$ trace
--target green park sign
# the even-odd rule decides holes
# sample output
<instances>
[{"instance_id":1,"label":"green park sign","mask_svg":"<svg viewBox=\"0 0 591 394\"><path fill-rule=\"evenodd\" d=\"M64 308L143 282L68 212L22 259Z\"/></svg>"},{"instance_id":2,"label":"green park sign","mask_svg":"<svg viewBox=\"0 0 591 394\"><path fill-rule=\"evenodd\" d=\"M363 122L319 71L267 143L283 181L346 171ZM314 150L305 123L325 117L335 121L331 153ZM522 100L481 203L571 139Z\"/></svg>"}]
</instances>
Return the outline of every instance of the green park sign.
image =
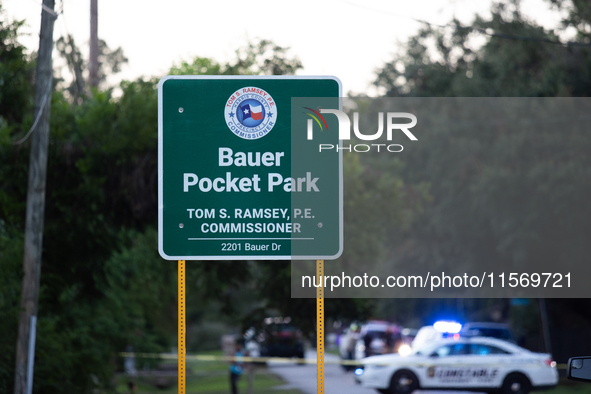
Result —
<instances>
[{"instance_id":1,"label":"green park sign","mask_svg":"<svg viewBox=\"0 0 591 394\"><path fill-rule=\"evenodd\" d=\"M342 151L322 151L319 146L339 146L337 117L321 116L320 108L340 109L341 83L334 77L168 76L159 82L159 252L164 259L172 260L335 259L343 252Z\"/></svg>"}]
</instances>

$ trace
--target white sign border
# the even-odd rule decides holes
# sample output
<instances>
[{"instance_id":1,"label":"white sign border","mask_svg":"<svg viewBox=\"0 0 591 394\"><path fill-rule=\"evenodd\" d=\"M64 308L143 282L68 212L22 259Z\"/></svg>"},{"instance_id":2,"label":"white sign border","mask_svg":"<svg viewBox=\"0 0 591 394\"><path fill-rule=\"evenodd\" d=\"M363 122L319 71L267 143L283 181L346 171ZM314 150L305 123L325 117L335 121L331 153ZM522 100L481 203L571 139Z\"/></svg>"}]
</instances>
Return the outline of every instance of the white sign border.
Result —
<instances>
[{"instance_id":1,"label":"white sign border","mask_svg":"<svg viewBox=\"0 0 591 394\"><path fill-rule=\"evenodd\" d=\"M179 79L184 80L207 79L256 81L273 79L280 80L312 80L316 79L329 80L333 80L337 82L339 89L338 95L339 101L339 110L342 110L342 84L339 78L331 76L220 76L168 75L159 80L158 87L158 250L161 257L166 260L181 260L192 261L217 260L334 260L341 256L343 249L344 234L343 195L343 170L342 149L338 151L339 179L339 249L335 255L303 255L299 256L287 255L267 255L259 256L255 255L241 256L234 255L222 256L170 256L165 253L163 249L163 149L163 86L166 81ZM340 139L338 144L341 145Z\"/></svg>"}]
</instances>

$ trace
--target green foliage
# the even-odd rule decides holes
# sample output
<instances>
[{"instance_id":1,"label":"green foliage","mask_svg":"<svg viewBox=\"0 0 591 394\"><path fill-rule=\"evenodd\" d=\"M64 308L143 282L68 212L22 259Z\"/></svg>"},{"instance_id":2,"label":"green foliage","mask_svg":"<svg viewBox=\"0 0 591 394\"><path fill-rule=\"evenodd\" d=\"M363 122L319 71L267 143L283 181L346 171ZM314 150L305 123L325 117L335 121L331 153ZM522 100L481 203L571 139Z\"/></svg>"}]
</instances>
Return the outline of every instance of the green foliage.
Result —
<instances>
[{"instance_id":1,"label":"green foliage","mask_svg":"<svg viewBox=\"0 0 591 394\"><path fill-rule=\"evenodd\" d=\"M585 126L563 134L542 126L537 130L513 128L511 133L486 129L432 127L425 129L415 147L401 158L403 165L402 177L406 184L428 184L432 200L407 231L393 234L392 260L401 266L427 270L444 262L453 262L454 266L470 267L485 263L521 268L526 262L530 267L543 263L547 266L563 267L568 264L586 264L591 251L584 235L589 233L591 213L585 200L591 191L588 183L590 163L587 152L591 146L591 140ZM425 28L409 40L405 50L377 72L376 85L389 96L437 97L456 96L495 97L518 96L534 97L587 96L591 95L591 63L589 47L555 45L561 32L548 32L522 15L517 1L493 6L490 18L477 17L469 28L454 20L449 29ZM550 0L565 12L564 26L576 27L580 43L589 43L590 8L588 2L573 0ZM552 330L567 321L588 322L590 316L581 305L576 313L570 306L574 300L553 300L549 302ZM539 316L536 312L522 321L521 334L539 335ZM408 316L408 303L387 306L391 315ZM429 309L423 300L409 301L426 316ZM474 44L477 37L486 38L482 47ZM491 314L481 316L491 320ZM583 306L588 302L578 299Z\"/></svg>"},{"instance_id":2,"label":"green foliage","mask_svg":"<svg viewBox=\"0 0 591 394\"><path fill-rule=\"evenodd\" d=\"M44 241L35 371L35 392L89 392L98 387L108 387L120 351L130 344L137 350L158 351L168 350L170 326L162 325L161 315L165 315L172 297L166 298L164 289L174 291L175 287L158 268L173 268L158 257L154 230L143 235L126 232L122 227L134 227L141 231L156 223L157 179L157 108L156 81L139 81L122 84L123 96L114 101L107 92L96 91L80 105L74 105L60 92L53 93L47 184ZM0 222L3 240L0 244L2 271L12 273L3 276L0 285L2 332L7 333L0 338L0 347L3 351L0 361L0 384L11 389L18 318L16 312L20 299L20 289L22 258L22 241L18 241L24 225L29 141L20 146L13 146L6 141L0 147ZM128 255L111 257L118 249L134 242L141 245L147 242L143 236L150 240L152 248L134 256L144 259L141 264ZM18 246L20 258L16 255L13 244Z\"/></svg>"},{"instance_id":3,"label":"green foliage","mask_svg":"<svg viewBox=\"0 0 591 394\"><path fill-rule=\"evenodd\" d=\"M74 77L71 83L63 90L66 92L73 98L73 101L79 103L86 94L85 82L83 78L82 73L85 68L85 61L79 49L76 45L74 39L71 35L64 37L60 37L55 43L56 49L61 56L66 59L66 62L71 73ZM59 78L58 78L58 83L63 81Z\"/></svg>"},{"instance_id":4,"label":"green foliage","mask_svg":"<svg viewBox=\"0 0 591 394\"><path fill-rule=\"evenodd\" d=\"M456 20L452 21L450 30L427 27L409 39L405 52L386 64L377 74L376 85L389 96L449 97L546 96L586 96L591 89L590 56L589 47L568 47L548 43L543 40L558 41L557 35L542 28L522 15L517 4L512 3L506 4L500 3L493 6L489 21L478 16L468 28ZM476 47L475 40L486 36L486 42L482 47ZM499 36L487 36L487 32Z\"/></svg>"},{"instance_id":5,"label":"green foliage","mask_svg":"<svg viewBox=\"0 0 591 394\"><path fill-rule=\"evenodd\" d=\"M27 179L26 167L20 164L20 149L15 149L8 152L3 148L16 134L24 129L22 123L28 121L32 100L31 76L34 65L25 54L26 49L18 41L20 28L24 21L7 21L0 2L0 164L0 226L0 331L3 335L0 339L0 392L8 392L13 390L16 339L21 290L23 249L22 235L13 229L13 222L23 218L24 199L14 198L16 194L22 196L26 186L11 183L8 180L15 176Z\"/></svg>"},{"instance_id":6,"label":"green foliage","mask_svg":"<svg viewBox=\"0 0 591 394\"><path fill-rule=\"evenodd\" d=\"M23 245L22 235L12 229L12 223L23 218L19 215L24 207L24 199L14 199L14 195L22 193L24 189L22 185L8 184L7 180L14 176L26 177L26 167L18 165L20 148L8 153L2 147L12 140L13 136L23 129L21 125L30 110L32 101L31 75L34 67L25 54L26 49L18 41L20 28L24 21L10 21L6 19L0 2L0 164L0 235L0 331L3 335L0 339L0 392L8 392L13 390L13 385L18 318L21 292Z\"/></svg>"},{"instance_id":7,"label":"green foliage","mask_svg":"<svg viewBox=\"0 0 591 394\"><path fill-rule=\"evenodd\" d=\"M350 153L344 155L344 201L345 241L346 249L340 261L348 268L354 270L355 274L367 269L367 265L383 258L383 247L391 230L408 226L410 217L404 217L412 211L412 207L405 201L406 189L400 178L399 162L392 160L382 168L363 162L360 154Z\"/></svg>"},{"instance_id":8,"label":"green foliage","mask_svg":"<svg viewBox=\"0 0 591 394\"><path fill-rule=\"evenodd\" d=\"M97 294L90 298L87 290L82 283L61 281L52 274L43 275L40 302L40 314L38 319L35 370L35 392L90 392L95 388L109 386L113 371L119 360L117 353L131 344L136 351L159 352L169 349L169 334L174 324L174 313L176 309L175 284L175 269L169 262L162 261L155 246L156 230L148 230L145 235L131 233L120 236L130 242L130 250L115 255L104 263L104 278L96 284ZM0 235L0 270L4 273L0 278L0 329L3 335L0 339L0 391L9 392L13 387L14 360L22 273L22 261L23 241L18 235L10 237L3 231ZM168 315L171 319L162 319Z\"/></svg>"},{"instance_id":9,"label":"green foliage","mask_svg":"<svg viewBox=\"0 0 591 394\"><path fill-rule=\"evenodd\" d=\"M21 293L23 246L23 241L21 236L17 235L10 236L2 226L2 222L0 222L0 272L3 272L0 276L0 332L4 334L0 340L0 392L9 392L13 389L13 385L15 358L15 347L17 336L18 315L20 302Z\"/></svg>"},{"instance_id":10,"label":"green foliage","mask_svg":"<svg viewBox=\"0 0 591 394\"><path fill-rule=\"evenodd\" d=\"M225 67L221 65L214 60L207 58L195 57L191 63L185 61L181 61L181 63L172 67L169 72L170 75L221 75L225 74Z\"/></svg>"},{"instance_id":11,"label":"green foliage","mask_svg":"<svg viewBox=\"0 0 591 394\"><path fill-rule=\"evenodd\" d=\"M176 338L176 264L164 261L158 256L156 226L157 210L157 78L121 82L121 97L113 98L110 91L94 90L83 97L81 84L76 91L54 91L51 102L51 122L46 199L44 242L35 370L35 392L90 392L98 388L109 389L113 370L121 367L117 354L131 345L135 351L158 352L170 349ZM7 334L0 337L0 386L7 391L12 389L22 262L22 234L24 226L29 141L16 147L11 144L15 132L28 129L32 122L29 112L32 92L30 82L32 65L17 42L19 23L2 23L0 34L2 38L0 74L18 71L8 84L0 84L0 97L3 101L0 111L0 223L0 270L11 274L0 277L0 329ZM197 323L221 313L232 323L258 306L250 271L252 267L241 262L218 262L214 264L200 264L188 270L189 320ZM172 68L171 73L247 73L280 72L281 64L285 64L285 73L295 70L300 64L285 57L285 50L267 42L251 45L236 62L222 66L209 59L200 59ZM57 49L72 57L70 66L80 74L82 65L73 41L61 40ZM115 71L124 59L116 50L109 68ZM272 63L258 58L269 51Z\"/></svg>"},{"instance_id":12,"label":"green foliage","mask_svg":"<svg viewBox=\"0 0 591 394\"><path fill-rule=\"evenodd\" d=\"M236 60L234 64L229 64L227 70L228 74L255 75L288 75L295 74L298 70L302 68L302 64L297 57L289 58L287 55L289 48L281 47L268 40L262 40L257 43L249 42L243 47L236 51Z\"/></svg>"},{"instance_id":13,"label":"green foliage","mask_svg":"<svg viewBox=\"0 0 591 394\"><path fill-rule=\"evenodd\" d=\"M7 21L0 3L0 143L9 140L12 135L20 130L19 126L30 110L32 102L32 94L31 79L35 64L29 61L25 53L26 49L18 42L19 30L25 21Z\"/></svg>"},{"instance_id":14,"label":"green foliage","mask_svg":"<svg viewBox=\"0 0 591 394\"><path fill-rule=\"evenodd\" d=\"M412 188L404 185L400 179L400 164L393 160L378 166L361 159L361 154L344 154L344 251L341 257L335 261L326 261L324 271L326 275L341 275L342 271L351 276L372 272L372 268L385 259L385 246L389 241L392 230L407 227L420 204L427 196L424 191L416 192L416 200L410 199ZM260 284L256 290L260 295L260 299L265 300L263 310L275 310L292 318L293 322L305 332L310 333L315 332L315 299L291 298L291 285L292 275L290 263L282 262L259 262L260 274L254 279ZM325 313L328 319L348 321L368 319L374 315L375 299L327 298L325 304ZM315 271L315 262L305 262L293 261L294 270L305 275L313 275ZM262 320L262 311L257 311L250 318L252 325L257 319Z\"/></svg>"},{"instance_id":15,"label":"green foliage","mask_svg":"<svg viewBox=\"0 0 591 394\"><path fill-rule=\"evenodd\" d=\"M269 261L258 262L259 270L259 275L255 278L257 298L265 301L260 309L255 310L243 319L245 328L260 325L264 318L270 316L289 316L295 326L301 329L306 335L313 334L316 330L316 298L291 298L291 264L301 264L301 262ZM347 321L368 319L372 314L374 304L373 300L363 299L339 298L327 299L325 301L325 317L330 320L342 320Z\"/></svg>"},{"instance_id":16,"label":"green foliage","mask_svg":"<svg viewBox=\"0 0 591 394\"><path fill-rule=\"evenodd\" d=\"M429 183L434 199L422 219L414 223L411 239L406 240L406 254L399 257L402 261L412 254L412 261L421 260L427 267L430 261L507 261L514 262L572 258L576 255L578 261L585 254L581 235L589 230L582 218L590 214L583 201L590 190L584 181L588 175L589 162L585 153L591 141L583 129L576 130L568 136L557 134L554 129L541 128L533 135L528 128L514 129L512 133L475 133L471 130L456 127L452 133L429 127L423 134L424 142L404 156L404 178L408 183ZM490 37L481 48L471 49L469 38L475 31L464 28L456 21L450 34L428 28L411 38L405 53L387 65L378 74L377 84L391 95L430 96L533 96L588 95L591 91L591 81L586 73L575 70L589 70L588 49L565 47L540 41L509 39ZM558 39L521 15L517 4L493 6L491 20L476 18L474 25L484 30L515 36L554 40ZM556 243L563 245L561 254L557 252Z\"/></svg>"},{"instance_id":17,"label":"green foliage","mask_svg":"<svg viewBox=\"0 0 591 394\"><path fill-rule=\"evenodd\" d=\"M225 64L221 64L211 59L198 57L194 58L192 62L183 61L178 65L173 66L168 74L173 75L288 75L295 74L298 70L302 68L302 64L297 57L288 57L289 48L281 47L268 40L261 40L257 42L248 41L245 46L237 50L235 59Z\"/></svg>"},{"instance_id":18,"label":"green foliage","mask_svg":"<svg viewBox=\"0 0 591 394\"><path fill-rule=\"evenodd\" d=\"M587 43L591 43L591 4L585 0L549 0L549 2L562 12L563 17L562 22L562 28L574 27L576 29L577 37L577 41Z\"/></svg>"},{"instance_id":19,"label":"green foliage","mask_svg":"<svg viewBox=\"0 0 591 394\"><path fill-rule=\"evenodd\" d=\"M72 77L69 82L60 77L56 78L58 87L64 92L71 101L80 105L89 94L87 84L83 76L83 72L87 69L88 60L83 58L82 54L74 39L71 35L59 37L55 44L57 50L60 55L66 62L67 67ZM98 65L99 63L98 76L99 86L106 87L107 83L107 77L121 71L123 65L127 63L128 61L120 47L114 50L110 49L104 40L99 40ZM60 69L58 74L63 74Z\"/></svg>"},{"instance_id":20,"label":"green foliage","mask_svg":"<svg viewBox=\"0 0 591 394\"><path fill-rule=\"evenodd\" d=\"M98 387L109 387L114 368L121 367L119 353L130 346L137 352L160 352L168 350L170 345L168 334L174 326L175 298L175 271L173 266L160 258L156 246L156 230L148 229L143 235L132 232L120 234L120 238L128 240L128 248L103 262L101 278L96 278L94 294L90 294L84 283L77 281L69 282L63 281L58 291L51 289L56 283L55 277L43 278L36 356L35 383L40 392L89 392Z\"/></svg>"},{"instance_id":21,"label":"green foliage","mask_svg":"<svg viewBox=\"0 0 591 394\"><path fill-rule=\"evenodd\" d=\"M161 351L170 347L169 333L176 328L177 293L176 288L176 263L162 260L157 249L157 231L153 228L148 228L144 233L129 232L126 236L130 243L128 247L113 255L105 264L105 278L101 285L106 298L105 308L103 314L127 329L121 333L118 349L128 344L133 346L134 351L148 353Z\"/></svg>"}]
</instances>

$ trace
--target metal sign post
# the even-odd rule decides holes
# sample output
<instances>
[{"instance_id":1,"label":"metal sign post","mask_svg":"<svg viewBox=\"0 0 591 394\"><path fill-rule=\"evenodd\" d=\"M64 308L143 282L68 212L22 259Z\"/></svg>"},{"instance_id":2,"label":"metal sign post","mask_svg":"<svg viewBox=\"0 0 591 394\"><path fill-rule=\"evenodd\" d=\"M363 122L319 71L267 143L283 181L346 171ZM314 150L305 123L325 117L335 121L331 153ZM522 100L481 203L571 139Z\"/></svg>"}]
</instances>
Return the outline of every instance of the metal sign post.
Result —
<instances>
[{"instance_id":1,"label":"metal sign post","mask_svg":"<svg viewBox=\"0 0 591 394\"><path fill-rule=\"evenodd\" d=\"M186 324L185 319L186 315L185 306L185 260L179 260L178 263L178 380L179 394L185 394L186 376L185 377L186 371L185 361L186 355Z\"/></svg>"},{"instance_id":2,"label":"metal sign post","mask_svg":"<svg viewBox=\"0 0 591 394\"><path fill-rule=\"evenodd\" d=\"M324 286L323 282L324 272L324 260L317 260L317 281L320 285L317 289L317 394L324 394Z\"/></svg>"}]
</instances>

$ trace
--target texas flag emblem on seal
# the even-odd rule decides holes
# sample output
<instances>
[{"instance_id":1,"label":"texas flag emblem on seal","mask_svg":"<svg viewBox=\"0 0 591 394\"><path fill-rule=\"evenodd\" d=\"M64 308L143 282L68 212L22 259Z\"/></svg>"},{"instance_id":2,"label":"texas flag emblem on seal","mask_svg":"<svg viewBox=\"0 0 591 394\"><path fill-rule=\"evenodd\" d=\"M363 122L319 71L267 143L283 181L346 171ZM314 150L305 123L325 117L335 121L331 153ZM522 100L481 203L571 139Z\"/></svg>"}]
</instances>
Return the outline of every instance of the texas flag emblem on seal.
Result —
<instances>
[{"instance_id":1,"label":"texas flag emblem on seal","mask_svg":"<svg viewBox=\"0 0 591 394\"><path fill-rule=\"evenodd\" d=\"M241 108L242 116L243 120L244 120L249 117L256 121L258 120L262 120L264 116L263 117L263 112L262 105L254 106L253 106L249 104L245 104L240 107Z\"/></svg>"},{"instance_id":2,"label":"texas flag emblem on seal","mask_svg":"<svg viewBox=\"0 0 591 394\"><path fill-rule=\"evenodd\" d=\"M277 119L277 108L274 100L270 94L264 90L256 87L245 87L235 91L226 102L225 111L225 121L230 130L237 136L244 139L257 139L262 137L269 133L276 123Z\"/></svg>"}]
</instances>

